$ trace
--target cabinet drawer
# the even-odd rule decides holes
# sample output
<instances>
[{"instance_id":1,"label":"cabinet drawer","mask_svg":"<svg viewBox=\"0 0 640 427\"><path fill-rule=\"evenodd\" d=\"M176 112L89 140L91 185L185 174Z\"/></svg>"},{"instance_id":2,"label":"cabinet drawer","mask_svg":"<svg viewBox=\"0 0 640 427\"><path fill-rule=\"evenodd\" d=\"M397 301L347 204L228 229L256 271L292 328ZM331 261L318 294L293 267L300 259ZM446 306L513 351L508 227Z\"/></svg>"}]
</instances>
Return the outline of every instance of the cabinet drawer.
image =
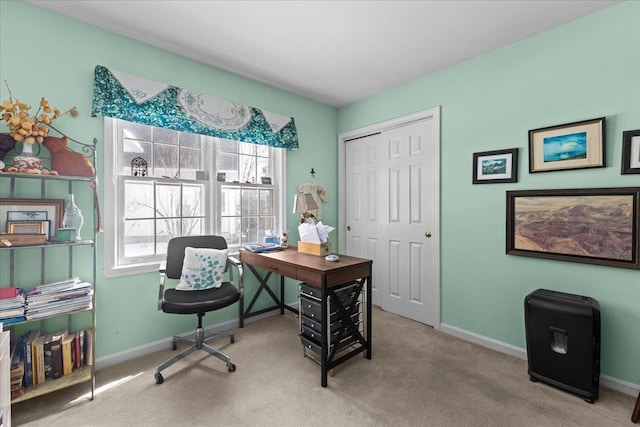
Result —
<instances>
[{"instance_id":1,"label":"cabinet drawer","mask_svg":"<svg viewBox=\"0 0 640 427\"><path fill-rule=\"evenodd\" d=\"M309 349L319 355L321 354L321 345L316 342L315 341L308 338L303 334L300 334L299 336L304 347Z\"/></svg>"},{"instance_id":2,"label":"cabinet drawer","mask_svg":"<svg viewBox=\"0 0 640 427\"><path fill-rule=\"evenodd\" d=\"M316 343L320 343L322 339L322 333L309 327L303 325L302 328L302 334L306 337L315 341Z\"/></svg>"},{"instance_id":3,"label":"cabinet drawer","mask_svg":"<svg viewBox=\"0 0 640 427\"><path fill-rule=\"evenodd\" d=\"M300 311L303 315L321 322L321 301L303 296L300 296ZM329 314L329 322L333 323L341 319L341 313L338 311L335 303L331 303L328 308ZM344 307L347 314L352 316L358 314L360 305L359 301L354 301L354 303L348 306Z\"/></svg>"},{"instance_id":4,"label":"cabinet drawer","mask_svg":"<svg viewBox=\"0 0 640 427\"><path fill-rule=\"evenodd\" d=\"M323 329L322 328L322 323L321 323L319 318L317 319L310 318L306 316L302 315L304 316L301 316L301 322L303 327L306 327L311 329L319 333L322 333Z\"/></svg>"},{"instance_id":5,"label":"cabinet drawer","mask_svg":"<svg viewBox=\"0 0 640 427\"><path fill-rule=\"evenodd\" d=\"M276 263L264 258L260 257L256 257L251 260L252 265L272 272L280 275L289 277L293 279L297 279L297 268L294 266L285 265L281 263Z\"/></svg>"}]
</instances>

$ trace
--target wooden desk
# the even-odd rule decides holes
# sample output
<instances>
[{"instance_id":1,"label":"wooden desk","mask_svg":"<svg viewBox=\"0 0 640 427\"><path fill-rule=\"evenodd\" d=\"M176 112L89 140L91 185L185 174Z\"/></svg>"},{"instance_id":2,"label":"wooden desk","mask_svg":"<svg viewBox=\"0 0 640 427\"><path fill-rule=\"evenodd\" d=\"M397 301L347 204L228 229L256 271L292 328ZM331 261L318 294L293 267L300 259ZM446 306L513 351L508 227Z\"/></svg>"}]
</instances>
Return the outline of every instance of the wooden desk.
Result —
<instances>
[{"instance_id":1,"label":"wooden desk","mask_svg":"<svg viewBox=\"0 0 640 427\"><path fill-rule=\"evenodd\" d=\"M240 327L244 327L244 319L272 310L279 309L283 315L285 309L298 313L296 309L290 307L285 304L284 285L284 276L320 288L321 310L321 320L325 325L328 318L327 307L327 297L332 293L331 288L360 279L364 281L365 301L365 335L362 345L336 360L328 355L329 350L327 340L322 340L321 357L321 387L327 387L327 374L330 369L361 352L365 352L366 359L371 359L371 312L372 264L371 260L341 255L339 261L333 262L326 261L324 257L297 252L297 247L290 247L281 251L254 253L244 250L240 250L240 259L256 277L260 282L260 287L245 311L243 297L240 301ZM277 305L266 309L252 312L252 308L258 296L262 290L266 290ZM267 285L267 281L272 273L280 275L280 294L279 299ZM263 277L254 267L261 268L267 272Z\"/></svg>"}]
</instances>

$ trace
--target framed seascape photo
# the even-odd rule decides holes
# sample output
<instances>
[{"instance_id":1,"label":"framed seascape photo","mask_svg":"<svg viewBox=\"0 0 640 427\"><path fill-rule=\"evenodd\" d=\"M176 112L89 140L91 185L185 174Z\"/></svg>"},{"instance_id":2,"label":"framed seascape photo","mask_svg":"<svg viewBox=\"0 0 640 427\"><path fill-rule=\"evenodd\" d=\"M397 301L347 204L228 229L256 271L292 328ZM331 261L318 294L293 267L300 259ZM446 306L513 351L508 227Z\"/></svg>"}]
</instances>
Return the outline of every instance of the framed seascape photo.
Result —
<instances>
[{"instance_id":1,"label":"framed seascape photo","mask_svg":"<svg viewBox=\"0 0 640 427\"><path fill-rule=\"evenodd\" d=\"M0 199L0 232L4 232L8 230L8 222L41 221L50 221L49 232L49 237L54 237L56 228L62 228L62 218L64 210L64 200L60 199Z\"/></svg>"},{"instance_id":2,"label":"framed seascape photo","mask_svg":"<svg viewBox=\"0 0 640 427\"><path fill-rule=\"evenodd\" d=\"M529 173L563 170L605 167L605 117L595 119L531 130L529 132Z\"/></svg>"},{"instance_id":3,"label":"framed seascape photo","mask_svg":"<svg viewBox=\"0 0 640 427\"><path fill-rule=\"evenodd\" d=\"M633 131L624 131L623 134L622 161L622 174L640 174L640 130L635 130Z\"/></svg>"},{"instance_id":4,"label":"framed seascape photo","mask_svg":"<svg viewBox=\"0 0 640 427\"><path fill-rule=\"evenodd\" d=\"M640 187L545 190L507 191L507 221L506 254L559 260L634 269L640 269Z\"/></svg>"},{"instance_id":5,"label":"framed seascape photo","mask_svg":"<svg viewBox=\"0 0 640 427\"><path fill-rule=\"evenodd\" d=\"M499 150L473 153L473 177L472 184L495 183L502 183L517 182L518 147L511 149Z\"/></svg>"}]
</instances>

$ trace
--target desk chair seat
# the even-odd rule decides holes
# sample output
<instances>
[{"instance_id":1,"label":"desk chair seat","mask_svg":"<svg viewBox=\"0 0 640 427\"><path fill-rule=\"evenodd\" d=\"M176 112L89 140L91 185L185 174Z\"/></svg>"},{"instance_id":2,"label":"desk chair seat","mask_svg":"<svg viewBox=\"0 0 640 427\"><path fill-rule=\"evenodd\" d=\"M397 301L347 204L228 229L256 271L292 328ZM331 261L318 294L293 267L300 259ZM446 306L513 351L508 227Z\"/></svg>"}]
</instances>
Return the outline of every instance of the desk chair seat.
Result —
<instances>
[{"instance_id":1,"label":"desk chair seat","mask_svg":"<svg viewBox=\"0 0 640 427\"><path fill-rule=\"evenodd\" d=\"M193 336L188 338L177 336L173 336L172 347L176 351L178 342L190 344L188 347L157 367L155 371L156 382L160 384L165 380L160 372L195 350L203 350L225 362L229 371L233 372L236 368L228 355L209 345L209 343L230 336L230 343L234 342L233 328L213 333L204 330L202 323L202 317L208 312L224 308L233 304L239 300L243 292L243 274L241 261L228 256L225 271L229 271L229 281L224 281L220 287L200 290L187 290L165 289L165 278L179 279L182 273L186 247L220 249L227 249L226 239L219 236L187 236L170 239L167 251L167 259L160 268L160 286L158 304L158 309L166 313L183 314L196 314L198 318L197 328ZM234 270L239 273L238 282L238 288L232 283Z\"/></svg>"}]
</instances>

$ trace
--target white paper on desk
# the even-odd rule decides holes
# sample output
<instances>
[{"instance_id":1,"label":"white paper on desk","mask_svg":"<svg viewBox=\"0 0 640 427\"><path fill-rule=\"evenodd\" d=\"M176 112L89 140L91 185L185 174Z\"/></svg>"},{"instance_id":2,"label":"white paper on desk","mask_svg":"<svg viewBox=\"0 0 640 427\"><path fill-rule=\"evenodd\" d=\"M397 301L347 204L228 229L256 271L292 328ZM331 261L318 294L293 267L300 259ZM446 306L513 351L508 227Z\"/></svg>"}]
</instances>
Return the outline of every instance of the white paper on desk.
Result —
<instances>
[{"instance_id":1,"label":"white paper on desk","mask_svg":"<svg viewBox=\"0 0 640 427\"><path fill-rule=\"evenodd\" d=\"M318 235L317 229L315 225L307 223L303 223L298 227L300 239L301 241L313 243L321 243L320 239Z\"/></svg>"},{"instance_id":2,"label":"white paper on desk","mask_svg":"<svg viewBox=\"0 0 640 427\"><path fill-rule=\"evenodd\" d=\"M326 229L326 225L325 227L320 220L316 225L316 229L321 243L326 243L328 239L328 233Z\"/></svg>"}]
</instances>

